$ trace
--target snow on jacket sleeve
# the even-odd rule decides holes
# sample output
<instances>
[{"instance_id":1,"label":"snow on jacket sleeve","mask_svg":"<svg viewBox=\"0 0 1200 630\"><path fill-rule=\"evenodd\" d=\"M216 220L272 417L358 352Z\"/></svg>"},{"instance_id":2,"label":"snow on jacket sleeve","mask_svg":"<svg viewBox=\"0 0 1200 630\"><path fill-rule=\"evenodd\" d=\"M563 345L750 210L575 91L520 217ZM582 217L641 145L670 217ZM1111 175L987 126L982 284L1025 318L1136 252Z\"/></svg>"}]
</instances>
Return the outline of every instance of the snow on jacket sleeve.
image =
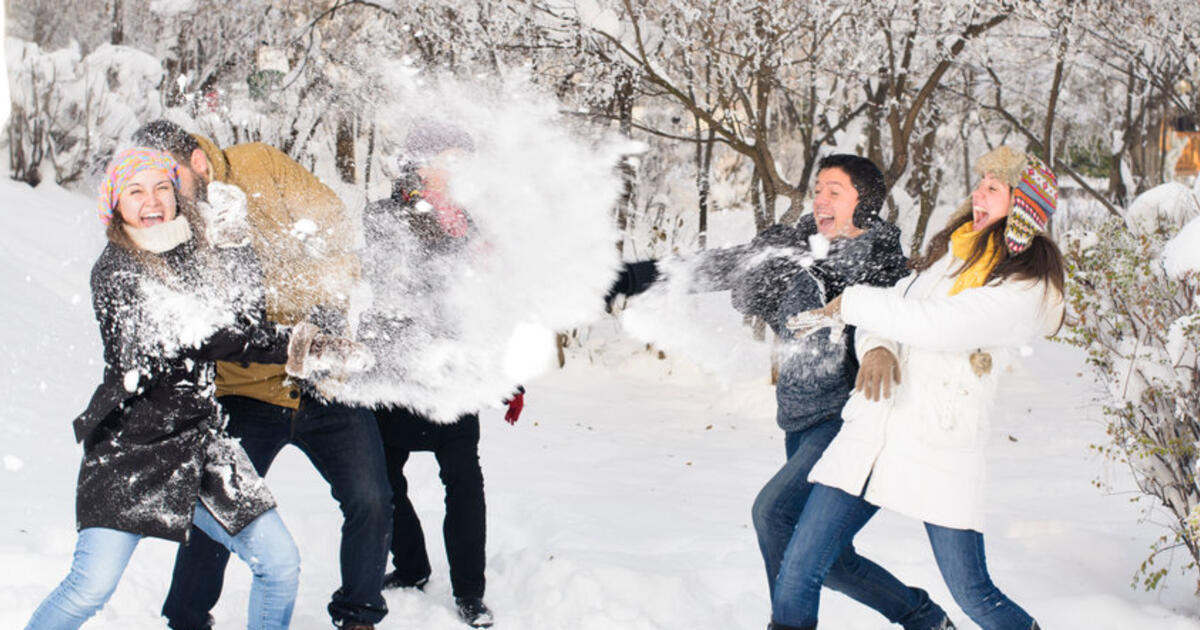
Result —
<instances>
[{"instance_id":1,"label":"snow on jacket sleeve","mask_svg":"<svg viewBox=\"0 0 1200 630\"><path fill-rule=\"evenodd\" d=\"M119 272L98 283L92 283L96 317L100 326L106 361L110 369L122 373L135 370L149 374L163 373L171 369L172 362L182 358L203 361L246 361L283 364L286 360L288 334L273 323L252 323L243 318L206 330L203 338L187 342L175 331L150 323L163 318L153 316L150 311L153 307L139 292L139 278L128 272Z\"/></svg>"},{"instance_id":2,"label":"snow on jacket sleeve","mask_svg":"<svg viewBox=\"0 0 1200 630\"><path fill-rule=\"evenodd\" d=\"M1038 334L1052 334L1061 318L1062 297L1046 291L1043 282L1010 281L1000 284L968 289L954 296L923 298L904 297L902 292L860 285L848 288L842 296L841 315L845 322L870 331L874 335L912 346L939 351L959 351L982 347L1022 345Z\"/></svg>"},{"instance_id":3,"label":"snow on jacket sleeve","mask_svg":"<svg viewBox=\"0 0 1200 630\"><path fill-rule=\"evenodd\" d=\"M861 362L866 353L871 350L880 347L884 348L897 357L899 356L899 344L892 340L884 337L862 328L855 328L855 342L854 346L857 359Z\"/></svg>"},{"instance_id":4,"label":"snow on jacket sleeve","mask_svg":"<svg viewBox=\"0 0 1200 630\"><path fill-rule=\"evenodd\" d=\"M243 360L267 363L283 363L286 359L287 335L274 324L256 325L245 318L233 318L224 326L196 328L206 330L201 337L181 344L178 327L189 325L177 320L172 331L172 317L162 318L153 303L148 303L142 289L146 277L134 267L130 258L109 245L92 271L91 283L94 308L103 346L105 365L103 381L96 389L86 409L74 422L76 440L83 441L115 410L147 388L160 384L173 389L172 379L188 371L186 360Z\"/></svg>"}]
</instances>

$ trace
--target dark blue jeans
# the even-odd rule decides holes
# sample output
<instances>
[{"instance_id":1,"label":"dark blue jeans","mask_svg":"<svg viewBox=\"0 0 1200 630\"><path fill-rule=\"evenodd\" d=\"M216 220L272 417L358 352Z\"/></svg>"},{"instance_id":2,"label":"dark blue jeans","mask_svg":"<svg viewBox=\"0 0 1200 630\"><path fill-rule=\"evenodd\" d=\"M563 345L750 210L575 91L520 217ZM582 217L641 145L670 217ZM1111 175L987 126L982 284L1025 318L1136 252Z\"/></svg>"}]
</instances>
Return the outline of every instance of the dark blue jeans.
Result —
<instances>
[{"instance_id":1,"label":"dark blue jeans","mask_svg":"<svg viewBox=\"0 0 1200 630\"><path fill-rule=\"evenodd\" d=\"M816 484L797 525L794 543L788 550L777 583L777 591L790 593L789 598L775 598L781 605L775 612L783 616L777 622L799 627L813 627L817 621L820 588L822 581L856 534L878 510L876 506L836 488ZM926 530L940 571L954 599L969 617L984 630L1030 630L1034 623L1033 618L996 588L987 573L982 534L972 530L952 529L926 523Z\"/></svg>"},{"instance_id":2,"label":"dark blue jeans","mask_svg":"<svg viewBox=\"0 0 1200 630\"><path fill-rule=\"evenodd\" d=\"M787 432L785 442L788 461L761 490L754 503L752 517L767 573L773 609L772 618L777 623L791 625L788 610L794 595L787 587L781 590L777 583L783 564L796 557L788 554L796 541L797 524L814 485L806 481L809 473L842 426L842 421L835 417L804 430ZM908 630L925 630L936 627L946 616L943 610L932 601L924 590L907 586L877 564L857 554L849 543L830 568L823 585L842 593L879 612L891 622L900 624ZM793 575L796 569L789 567L786 572Z\"/></svg>"},{"instance_id":3,"label":"dark blue jeans","mask_svg":"<svg viewBox=\"0 0 1200 630\"><path fill-rule=\"evenodd\" d=\"M336 625L348 622L377 623L388 613L381 591L391 531L391 494L381 440L372 411L333 403L323 403L303 395L297 410L238 396L224 396L219 401L229 415L228 433L239 440L260 475L265 476L274 459L285 444L294 444L303 451L329 485L343 515L340 555L342 585L333 595L328 610ZM193 527L188 544L181 546L177 554L172 581L162 612L174 630L187 630L210 627L209 612L220 596L229 551Z\"/></svg>"}]
</instances>

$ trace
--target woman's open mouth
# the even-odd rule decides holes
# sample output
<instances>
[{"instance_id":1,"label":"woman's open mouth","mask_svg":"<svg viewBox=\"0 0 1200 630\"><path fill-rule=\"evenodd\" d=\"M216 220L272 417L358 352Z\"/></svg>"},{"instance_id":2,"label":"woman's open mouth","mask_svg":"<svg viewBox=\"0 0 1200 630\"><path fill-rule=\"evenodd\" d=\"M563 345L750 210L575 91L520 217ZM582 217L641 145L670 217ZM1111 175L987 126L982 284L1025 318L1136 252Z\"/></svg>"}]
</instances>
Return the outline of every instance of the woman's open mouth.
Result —
<instances>
[{"instance_id":1,"label":"woman's open mouth","mask_svg":"<svg viewBox=\"0 0 1200 630\"><path fill-rule=\"evenodd\" d=\"M973 230L978 231L986 225L988 217L990 216L988 212L979 206L975 206L972 208L973 216Z\"/></svg>"}]
</instances>

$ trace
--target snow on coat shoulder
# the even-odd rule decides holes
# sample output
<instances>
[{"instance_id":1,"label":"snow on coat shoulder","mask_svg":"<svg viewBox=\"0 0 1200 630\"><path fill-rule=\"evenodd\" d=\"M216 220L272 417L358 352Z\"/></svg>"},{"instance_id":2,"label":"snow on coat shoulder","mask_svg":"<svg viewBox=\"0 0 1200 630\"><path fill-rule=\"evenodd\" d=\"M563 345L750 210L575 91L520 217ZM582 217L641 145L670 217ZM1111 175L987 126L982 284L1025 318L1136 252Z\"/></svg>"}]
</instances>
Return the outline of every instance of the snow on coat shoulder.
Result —
<instances>
[{"instance_id":1,"label":"snow on coat shoulder","mask_svg":"<svg viewBox=\"0 0 1200 630\"><path fill-rule=\"evenodd\" d=\"M866 485L865 499L871 503L939 526L982 531L984 519L985 448L989 416L999 377L1015 357L1018 348L1037 336L1053 333L1062 317L1062 298L1039 282L1014 280L964 291L953 297L947 297L958 262L948 254L927 270L903 279L893 288L851 287L843 294L842 315L845 322L858 326L859 352L881 345L898 348L902 379L892 398L872 402L856 391L843 410L844 426L808 478L858 496ZM990 354L991 368L980 375L971 367L971 353L978 351Z\"/></svg>"}]
</instances>

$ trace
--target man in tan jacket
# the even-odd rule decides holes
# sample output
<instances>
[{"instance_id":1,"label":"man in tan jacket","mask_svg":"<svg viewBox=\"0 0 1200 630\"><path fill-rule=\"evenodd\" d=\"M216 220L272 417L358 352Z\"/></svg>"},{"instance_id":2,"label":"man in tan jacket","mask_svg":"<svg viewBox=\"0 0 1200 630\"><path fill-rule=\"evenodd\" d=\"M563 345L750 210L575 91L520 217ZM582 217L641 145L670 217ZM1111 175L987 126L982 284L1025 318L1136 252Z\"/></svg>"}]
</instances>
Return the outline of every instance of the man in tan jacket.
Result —
<instances>
[{"instance_id":1,"label":"man in tan jacket","mask_svg":"<svg viewBox=\"0 0 1200 630\"><path fill-rule=\"evenodd\" d=\"M378 429L371 411L322 400L283 372L282 366L247 363L218 363L217 396L229 416L228 433L239 439L259 473L264 476L278 452L289 442L301 449L326 481L344 516L340 552L342 582L327 606L335 626L349 630L371 629L388 612L381 591L391 531L391 493ZM222 150L207 138L193 135L173 123L161 119L143 126L134 136L134 143L171 152L180 166L181 194L195 200L204 200L208 182L232 183L246 193L251 243L260 263L268 319L286 326L307 319L332 329L343 325L350 295L360 270L353 248L353 227L338 196L317 178L279 150L261 143L238 144ZM189 630L212 627L211 609L219 598L228 551L193 527L191 541L178 551L171 587L162 611L174 630Z\"/></svg>"}]
</instances>

